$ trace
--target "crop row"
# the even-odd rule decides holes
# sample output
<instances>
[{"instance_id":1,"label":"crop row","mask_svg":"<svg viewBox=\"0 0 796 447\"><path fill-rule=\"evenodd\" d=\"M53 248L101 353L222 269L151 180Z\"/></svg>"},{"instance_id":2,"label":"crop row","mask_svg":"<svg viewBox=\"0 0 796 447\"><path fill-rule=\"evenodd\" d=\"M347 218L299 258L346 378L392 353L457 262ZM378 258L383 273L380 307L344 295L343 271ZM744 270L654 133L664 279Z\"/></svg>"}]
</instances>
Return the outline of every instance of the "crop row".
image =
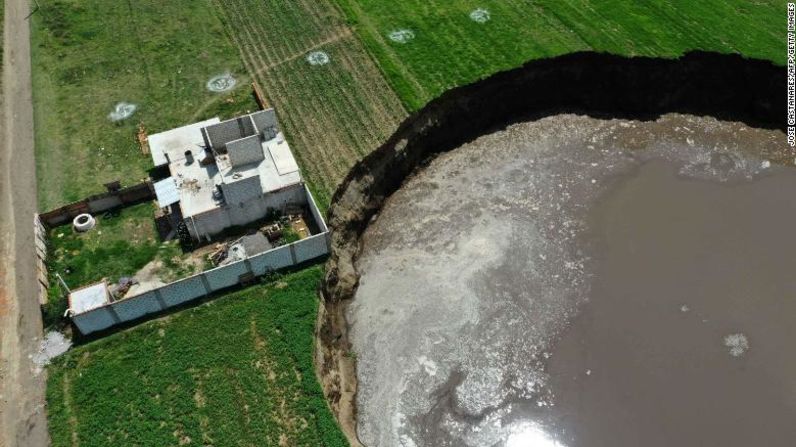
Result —
<instances>
[{"instance_id":1,"label":"crop row","mask_svg":"<svg viewBox=\"0 0 796 447\"><path fill-rule=\"evenodd\" d=\"M246 9L244 0L217 0L227 29L240 51L248 70L262 88L267 98L277 110L281 122L304 174L322 206L326 206L336 186L356 161L383 142L406 114L404 108L358 40L351 32L338 10L327 1L286 2L266 1L262 7ZM312 52L323 52L323 63L311 64L308 58Z\"/></svg>"}]
</instances>

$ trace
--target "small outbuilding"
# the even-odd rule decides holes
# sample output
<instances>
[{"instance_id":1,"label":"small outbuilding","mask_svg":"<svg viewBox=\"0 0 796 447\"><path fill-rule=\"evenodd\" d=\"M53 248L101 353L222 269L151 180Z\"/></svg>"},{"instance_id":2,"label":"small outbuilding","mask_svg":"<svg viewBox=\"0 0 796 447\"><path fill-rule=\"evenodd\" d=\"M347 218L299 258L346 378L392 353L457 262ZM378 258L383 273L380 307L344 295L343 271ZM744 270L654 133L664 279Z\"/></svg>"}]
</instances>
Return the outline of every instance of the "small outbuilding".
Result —
<instances>
[{"instance_id":1,"label":"small outbuilding","mask_svg":"<svg viewBox=\"0 0 796 447\"><path fill-rule=\"evenodd\" d=\"M68 309L71 314L81 314L105 305L109 303L111 299L107 283L104 279L102 282L93 284L71 291L68 297Z\"/></svg>"}]
</instances>

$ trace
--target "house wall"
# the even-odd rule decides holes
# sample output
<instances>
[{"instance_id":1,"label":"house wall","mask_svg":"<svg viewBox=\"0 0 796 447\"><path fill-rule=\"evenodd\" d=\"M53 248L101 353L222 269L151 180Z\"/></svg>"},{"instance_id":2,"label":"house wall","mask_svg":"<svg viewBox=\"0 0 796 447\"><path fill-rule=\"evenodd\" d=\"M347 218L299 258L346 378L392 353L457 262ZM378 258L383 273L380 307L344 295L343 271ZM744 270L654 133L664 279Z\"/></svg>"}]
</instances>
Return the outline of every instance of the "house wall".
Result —
<instances>
[{"instance_id":1,"label":"house wall","mask_svg":"<svg viewBox=\"0 0 796 447\"><path fill-rule=\"evenodd\" d=\"M288 204L298 204L303 205L308 203L309 194L303 184L297 184L278 191L272 192L259 196L240 205L229 205L190 217L185 219L188 230L192 237L197 240L217 234L230 227L245 225L266 216L269 209L282 209Z\"/></svg>"},{"instance_id":2,"label":"house wall","mask_svg":"<svg viewBox=\"0 0 796 447\"><path fill-rule=\"evenodd\" d=\"M327 232L328 228L324 218L321 214L314 199L307 186L305 184L305 193L309 203L309 207L314 220L318 225L321 232Z\"/></svg>"},{"instance_id":3,"label":"house wall","mask_svg":"<svg viewBox=\"0 0 796 447\"><path fill-rule=\"evenodd\" d=\"M240 139L255 134L254 124L249 114L241 117L235 118L205 127L204 130L204 135L208 141L206 141L212 149L217 151L223 148L228 142Z\"/></svg>"}]
</instances>

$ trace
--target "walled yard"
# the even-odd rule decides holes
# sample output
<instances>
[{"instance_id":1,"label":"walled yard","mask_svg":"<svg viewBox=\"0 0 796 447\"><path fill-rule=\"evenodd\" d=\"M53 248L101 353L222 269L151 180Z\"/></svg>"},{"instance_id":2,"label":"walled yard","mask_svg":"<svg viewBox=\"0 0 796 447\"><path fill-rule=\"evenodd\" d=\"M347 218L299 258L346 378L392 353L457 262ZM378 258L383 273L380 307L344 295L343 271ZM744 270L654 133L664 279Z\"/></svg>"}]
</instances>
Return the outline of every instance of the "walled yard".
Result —
<instances>
[{"instance_id":1,"label":"walled yard","mask_svg":"<svg viewBox=\"0 0 796 447\"><path fill-rule=\"evenodd\" d=\"M595 50L627 55L676 56L688 50L700 49L724 52L739 52L747 56L768 59L784 64L785 41L771 24L782 17L781 3L770 1L757 2L714 0L703 1L637 2L622 0L545 0L530 2L523 0L463 0L454 2L439 0L376 1L336 0L370 52L384 71L390 83L409 109L414 110L450 88L477 80L495 72L519 66L527 60L548 57L581 50Z\"/></svg>"},{"instance_id":2,"label":"walled yard","mask_svg":"<svg viewBox=\"0 0 796 447\"><path fill-rule=\"evenodd\" d=\"M137 183L146 176L151 164L149 156L141 153L136 138L139 124L143 123L150 134L211 116L231 117L247 110L256 110L256 104L251 97L250 81L235 49L227 37L211 0L173 1L38 0L42 7L32 18L33 84L36 134L37 170L40 210L47 210L104 190L103 183L120 179L124 185ZM206 85L212 76L230 72L238 82L233 90L221 93L210 92ZM137 106L132 116L114 123L109 115L121 101Z\"/></svg>"},{"instance_id":3,"label":"walled yard","mask_svg":"<svg viewBox=\"0 0 796 447\"><path fill-rule=\"evenodd\" d=\"M116 334L74 349L49 367L48 410L53 447L123 445L212 445L216 447L245 445L342 446L346 444L325 403L312 366L313 329L318 303L315 291L323 270L318 265L216 300L196 308Z\"/></svg>"},{"instance_id":4,"label":"walled yard","mask_svg":"<svg viewBox=\"0 0 796 447\"><path fill-rule=\"evenodd\" d=\"M153 219L155 207L152 203L148 202L96 216L97 224L95 228L85 233L76 233L69 224L53 228L49 231L48 264L50 286L47 306L45 310L45 324L53 324L61 321L67 306L64 290L54 274L59 273L70 288L74 289L107 278L109 282L116 282L121 276L131 276L155 259L168 262L173 269L169 274L184 276L190 271L183 272L184 268L171 260L182 255L178 242L160 243Z\"/></svg>"},{"instance_id":5,"label":"walled yard","mask_svg":"<svg viewBox=\"0 0 796 447\"><path fill-rule=\"evenodd\" d=\"M65 323L64 314L68 306L66 292L57 276L61 276L71 291L105 280L120 299L133 296L223 264L237 260L230 251L242 236L263 233L262 240L269 240L271 246L276 247L303 239L317 233L316 225L308 213L290 218L276 214L243 227L232 227L200 246L182 246L178 238L164 241L158 231L154 217L156 206L152 201L106 212L96 216L96 227L86 232L76 232L70 223L48 230L48 302L44 309L46 326ZM258 253L250 252L249 257ZM271 247L261 247L265 251Z\"/></svg>"}]
</instances>

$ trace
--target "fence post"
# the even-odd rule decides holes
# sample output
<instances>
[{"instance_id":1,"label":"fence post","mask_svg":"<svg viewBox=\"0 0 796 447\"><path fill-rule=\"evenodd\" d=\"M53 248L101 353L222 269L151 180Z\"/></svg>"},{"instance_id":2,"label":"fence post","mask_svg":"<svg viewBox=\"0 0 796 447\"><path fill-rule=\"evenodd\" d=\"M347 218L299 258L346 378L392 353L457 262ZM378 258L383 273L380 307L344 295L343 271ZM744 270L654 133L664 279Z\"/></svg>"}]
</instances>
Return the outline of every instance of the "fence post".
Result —
<instances>
[{"instance_id":1,"label":"fence post","mask_svg":"<svg viewBox=\"0 0 796 447\"><path fill-rule=\"evenodd\" d=\"M297 263L297 259L295 251L295 243L291 243L290 245L289 243L289 249L291 256L292 261L292 265L296 265Z\"/></svg>"}]
</instances>

